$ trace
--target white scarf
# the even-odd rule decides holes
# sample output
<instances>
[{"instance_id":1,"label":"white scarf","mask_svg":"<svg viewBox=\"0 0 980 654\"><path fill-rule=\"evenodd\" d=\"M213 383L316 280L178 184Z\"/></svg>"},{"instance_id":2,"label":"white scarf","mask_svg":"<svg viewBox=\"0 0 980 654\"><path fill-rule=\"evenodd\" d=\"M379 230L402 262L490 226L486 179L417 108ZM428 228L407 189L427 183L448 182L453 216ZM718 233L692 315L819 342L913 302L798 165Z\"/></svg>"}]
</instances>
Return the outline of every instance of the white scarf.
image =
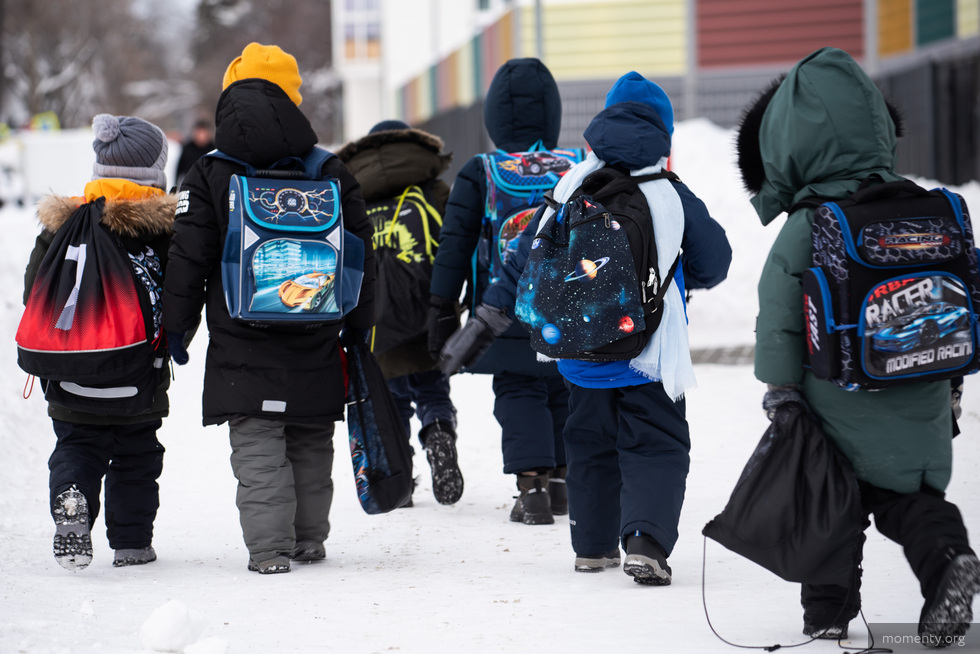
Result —
<instances>
[{"instance_id":1,"label":"white scarf","mask_svg":"<svg viewBox=\"0 0 980 654\"><path fill-rule=\"evenodd\" d=\"M667 393L674 402L683 398L685 393L697 386L692 364L683 299L676 283L671 283L664 297L661 323L642 352L630 362L630 368L653 381L661 381ZM684 226L682 203L670 179L659 179L642 183L638 186L646 198L652 215L657 244L659 274L662 281L666 282L668 273L681 248ZM554 198L559 202L565 202L589 174L606 165L591 151L584 161L576 165L561 178L554 189ZM632 177L660 172L666 164L666 156L658 164L631 172ZM555 211L549 208L545 211L538 225L538 231Z\"/></svg>"}]
</instances>

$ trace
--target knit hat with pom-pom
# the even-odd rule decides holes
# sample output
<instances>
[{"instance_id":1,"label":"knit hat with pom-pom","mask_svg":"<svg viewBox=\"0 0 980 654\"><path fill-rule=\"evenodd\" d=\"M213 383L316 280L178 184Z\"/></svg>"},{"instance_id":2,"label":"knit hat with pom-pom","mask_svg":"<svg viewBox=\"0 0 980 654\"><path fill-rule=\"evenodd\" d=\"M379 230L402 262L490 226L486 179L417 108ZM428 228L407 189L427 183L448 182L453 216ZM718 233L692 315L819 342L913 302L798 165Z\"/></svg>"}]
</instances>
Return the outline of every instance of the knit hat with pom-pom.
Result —
<instances>
[{"instance_id":1,"label":"knit hat with pom-pom","mask_svg":"<svg viewBox=\"0 0 980 654\"><path fill-rule=\"evenodd\" d=\"M95 139L93 143L96 159L93 169L93 179L110 178L126 179L142 185L166 189L165 169L168 152L168 143L165 135L161 129L145 120L128 116L115 116L108 114L99 114L94 117L92 124Z\"/></svg>"}]
</instances>

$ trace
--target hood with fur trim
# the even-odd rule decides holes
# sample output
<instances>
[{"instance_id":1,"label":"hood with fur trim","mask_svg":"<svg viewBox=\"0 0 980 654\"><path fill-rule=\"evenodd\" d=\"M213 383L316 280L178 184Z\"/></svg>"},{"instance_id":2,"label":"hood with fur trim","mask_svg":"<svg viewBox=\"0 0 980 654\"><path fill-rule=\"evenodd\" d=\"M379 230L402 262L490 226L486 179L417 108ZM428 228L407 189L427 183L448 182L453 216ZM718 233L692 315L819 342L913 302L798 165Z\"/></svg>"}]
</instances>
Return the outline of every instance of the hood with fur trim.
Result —
<instances>
[{"instance_id":1,"label":"hood with fur trim","mask_svg":"<svg viewBox=\"0 0 980 654\"><path fill-rule=\"evenodd\" d=\"M424 131L410 128L406 129L380 131L347 144L337 151L337 155L359 182L364 200L370 201L391 197L411 185L419 185L442 174L450 164L453 155L442 153L443 139Z\"/></svg>"},{"instance_id":2,"label":"hood with fur trim","mask_svg":"<svg viewBox=\"0 0 980 654\"><path fill-rule=\"evenodd\" d=\"M107 198L101 221L108 229L122 236L136 238L155 236L172 232L177 200L176 195L168 194L137 200L121 198ZM83 202L82 198L62 196L46 196L39 201L37 207L38 220L47 231L55 234Z\"/></svg>"},{"instance_id":3,"label":"hood with fur trim","mask_svg":"<svg viewBox=\"0 0 980 654\"><path fill-rule=\"evenodd\" d=\"M877 173L886 181L901 179L892 172L895 162L895 150L901 127L897 115L868 76L845 51L828 47L816 51L796 64L787 75L771 84L744 112L737 136L738 160L744 185L753 195L751 200L763 224L767 224L800 200L812 196L838 198L854 191L863 179Z\"/></svg>"}]
</instances>

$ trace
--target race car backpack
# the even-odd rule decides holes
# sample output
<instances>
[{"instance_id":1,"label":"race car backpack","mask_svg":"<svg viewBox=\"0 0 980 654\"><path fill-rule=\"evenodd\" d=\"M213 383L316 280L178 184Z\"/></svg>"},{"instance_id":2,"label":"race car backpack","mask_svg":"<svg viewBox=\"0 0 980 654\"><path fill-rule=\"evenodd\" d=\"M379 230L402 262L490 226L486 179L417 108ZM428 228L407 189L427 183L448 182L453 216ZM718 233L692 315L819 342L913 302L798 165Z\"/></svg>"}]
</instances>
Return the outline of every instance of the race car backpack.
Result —
<instances>
[{"instance_id":1,"label":"race car backpack","mask_svg":"<svg viewBox=\"0 0 980 654\"><path fill-rule=\"evenodd\" d=\"M286 158L265 171L217 150L204 156L228 160L245 167L246 175L232 175L229 184L228 230L221 261L222 280L227 307L232 318L258 324L311 323L338 321L357 305L363 275L364 243L344 228L339 184L336 179L321 177L322 166L334 154L315 147L305 159Z\"/></svg>"},{"instance_id":2,"label":"race car backpack","mask_svg":"<svg viewBox=\"0 0 980 654\"><path fill-rule=\"evenodd\" d=\"M978 324L976 309L980 298L980 276L972 226L963 199L945 189L927 190L908 180L872 184L872 178L850 197L834 202L803 201L803 206L817 204L813 219L813 265L803 276L808 363L814 374L845 388L881 388L903 383L940 380L976 372L980 366L977 356Z\"/></svg>"},{"instance_id":3,"label":"race car backpack","mask_svg":"<svg viewBox=\"0 0 980 654\"><path fill-rule=\"evenodd\" d=\"M499 151L480 155L484 165L487 188L483 235L478 244L475 263L490 271L490 284L499 279L502 266L516 249L518 238L543 200L544 193L553 188L558 181L571 167L584 159L585 152L582 148L546 150L539 140L529 151L514 153ZM474 264L474 276L478 268Z\"/></svg>"},{"instance_id":4,"label":"race car backpack","mask_svg":"<svg viewBox=\"0 0 980 654\"><path fill-rule=\"evenodd\" d=\"M102 198L79 207L60 228L39 265L16 335L19 367L41 380L47 402L75 411L112 416L133 416L149 409L166 369L167 347L161 333L163 272L160 257L149 245L132 252L100 222L106 200Z\"/></svg>"}]
</instances>

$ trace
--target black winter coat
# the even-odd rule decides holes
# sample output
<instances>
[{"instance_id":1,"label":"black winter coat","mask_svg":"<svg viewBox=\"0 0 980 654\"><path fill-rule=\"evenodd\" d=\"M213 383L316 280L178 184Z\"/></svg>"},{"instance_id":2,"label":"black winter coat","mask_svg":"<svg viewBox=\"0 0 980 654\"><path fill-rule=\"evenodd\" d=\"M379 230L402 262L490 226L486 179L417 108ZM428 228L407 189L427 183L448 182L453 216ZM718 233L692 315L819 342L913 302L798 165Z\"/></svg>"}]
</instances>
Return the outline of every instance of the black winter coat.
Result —
<instances>
[{"instance_id":1,"label":"black winter coat","mask_svg":"<svg viewBox=\"0 0 980 654\"><path fill-rule=\"evenodd\" d=\"M445 214L449 186L437 177L449 167L451 155L442 153L443 143L440 138L417 129L385 130L368 135L341 148L337 154L360 183L365 202L380 201L399 196L408 186L419 186L428 202L441 216ZM429 355L426 332L409 342L376 355L385 377L389 379L433 369L437 363ZM378 311L385 312L385 307L379 306ZM438 238L438 230L433 237Z\"/></svg>"},{"instance_id":2,"label":"black winter coat","mask_svg":"<svg viewBox=\"0 0 980 654\"><path fill-rule=\"evenodd\" d=\"M364 275L359 304L342 322L314 326L256 327L230 317L225 302L219 263L228 226L228 190L231 174L245 174L242 165L205 156L192 167L181 186L167 277L164 286L164 325L169 332L186 333L197 328L202 307L206 307L209 340L203 394L203 424L220 424L233 417L250 416L300 423L342 420L346 395L338 339L343 327L367 330L373 325L375 271L371 229L357 182L338 158L332 157L324 164L324 173L339 180L345 227L365 243ZM250 78L232 83L219 98L216 114L216 148L261 169L287 157L304 157L314 146L317 139L307 119L281 88L265 80Z\"/></svg>"},{"instance_id":3,"label":"black winter coat","mask_svg":"<svg viewBox=\"0 0 980 654\"><path fill-rule=\"evenodd\" d=\"M489 135L497 147L508 152L526 151L540 139L547 150L556 148L561 122L561 100L557 85L547 68L537 59L509 60L496 74L485 99L484 120ZM487 191L486 176L481 157L473 157L462 167L453 185L445 215L430 288L433 296L458 299L465 285L469 286L462 302L469 307L478 305L489 282L488 270L473 270L473 255L482 233ZM468 372L495 374L506 372L529 375L558 375L554 363L538 363L526 331L515 321ZM475 289L472 284L475 275Z\"/></svg>"}]
</instances>

